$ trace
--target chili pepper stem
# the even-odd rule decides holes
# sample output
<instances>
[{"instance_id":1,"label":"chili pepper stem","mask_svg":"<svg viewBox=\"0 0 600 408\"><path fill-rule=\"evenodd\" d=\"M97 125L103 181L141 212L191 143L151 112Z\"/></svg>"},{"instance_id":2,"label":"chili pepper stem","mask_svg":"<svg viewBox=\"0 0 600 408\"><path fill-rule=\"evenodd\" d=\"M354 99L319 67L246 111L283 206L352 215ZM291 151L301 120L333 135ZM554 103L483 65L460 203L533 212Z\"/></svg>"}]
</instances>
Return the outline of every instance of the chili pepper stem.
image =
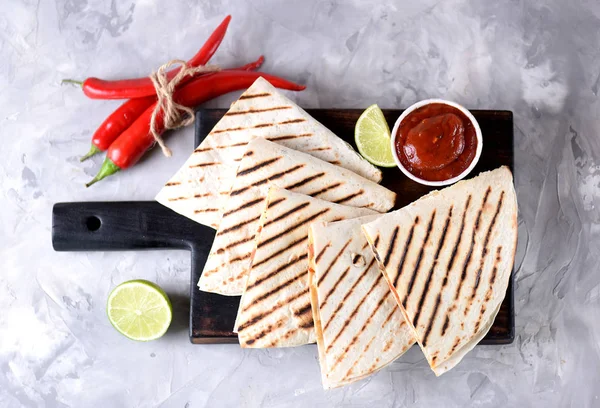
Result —
<instances>
[{"instance_id":1,"label":"chili pepper stem","mask_svg":"<svg viewBox=\"0 0 600 408\"><path fill-rule=\"evenodd\" d=\"M95 183L111 175L112 175L121 170L110 158L106 158L102 165L101 169L98 173L90 182L86 184L86 187L89 187Z\"/></svg>"},{"instance_id":2,"label":"chili pepper stem","mask_svg":"<svg viewBox=\"0 0 600 408\"><path fill-rule=\"evenodd\" d=\"M79 85L81 88L83 85L83 81L79 81L71 79L63 79L61 82L61 84L72 84Z\"/></svg>"},{"instance_id":3,"label":"chili pepper stem","mask_svg":"<svg viewBox=\"0 0 600 408\"><path fill-rule=\"evenodd\" d=\"M99 148L92 144L89 151L85 155L80 158L80 162L82 162L95 155L101 152L101 151Z\"/></svg>"}]
</instances>

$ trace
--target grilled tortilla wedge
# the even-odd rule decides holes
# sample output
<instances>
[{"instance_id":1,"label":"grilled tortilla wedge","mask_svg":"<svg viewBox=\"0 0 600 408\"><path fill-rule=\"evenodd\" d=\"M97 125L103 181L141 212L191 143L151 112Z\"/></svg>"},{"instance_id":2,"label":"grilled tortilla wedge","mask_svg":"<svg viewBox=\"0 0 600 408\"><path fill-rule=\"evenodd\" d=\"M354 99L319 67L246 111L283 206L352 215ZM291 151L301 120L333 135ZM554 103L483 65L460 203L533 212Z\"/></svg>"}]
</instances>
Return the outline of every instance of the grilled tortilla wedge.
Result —
<instances>
[{"instance_id":1,"label":"grilled tortilla wedge","mask_svg":"<svg viewBox=\"0 0 600 408\"><path fill-rule=\"evenodd\" d=\"M236 323L236 328L241 346L248 348L283 347L296 346L314 342L315 334L308 285L308 230L310 223L317 221L334 221L375 214L374 210L344 206L292 192L273 186L269 190L266 208L261 217L260 228L255 241L256 246L244 293L242 297Z\"/></svg>"},{"instance_id":2,"label":"grilled tortilla wedge","mask_svg":"<svg viewBox=\"0 0 600 408\"><path fill-rule=\"evenodd\" d=\"M221 218L223 208L236 175L239 163L246 150L248 142L256 137L262 137L296 150L302 151L327 162L341 166L372 181L379 182L382 176L381 171L366 161L345 142L309 115L304 110L280 93L266 79L260 78L244 92L179 170L165 185L155 198L158 202L187 217L204 225L217 228Z\"/></svg>"},{"instance_id":3,"label":"grilled tortilla wedge","mask_svg":"<svg viewBox=\"0 0 600 408\"><path fill-rule=\"evenodd\" d=\"M406 351L415 341L412 329L407 325L391 291L380 270L373 254L361 229L361 224L375 220L379 216L369 216L331 223L319 222L311 224L309 231L309 283L323 385L325 389L341 386L369 376L392 362Z\"/></svg>"},{"instance_id":4,"label":"grilled tortilla wedge","mask_svg":"<svg viewBox=\"0 0 600 408\"><path fill-rule=\"evenodd\" d=\"M414 330L419 344L435 374L440 375L452 368L485 336L492 324L505 295L514 261L517 237L517 203L510 170L505 166L444 189L433 192L405 207L364 225L363 229L390 286L407 320Z\"/></svg>"},{"instance_id":5,"label":"grilled tortilla wedge","mask_svg":"<svg viewBox=\"0 0 600 408\"><path fill-rule=\"evenodd\" d=\"M293 191L328 201L353 207L369 208L383 213L393 207L395 199L395 193L350 171L261 138L257 138L248 143L248 149L241 163L218 230L198 285L201 290L226 295L242 295L251 261L250 256L255 244L254 240L259 224L260 217L266 205L266 197L270 184Z\"/></svg>"}]
</instances>

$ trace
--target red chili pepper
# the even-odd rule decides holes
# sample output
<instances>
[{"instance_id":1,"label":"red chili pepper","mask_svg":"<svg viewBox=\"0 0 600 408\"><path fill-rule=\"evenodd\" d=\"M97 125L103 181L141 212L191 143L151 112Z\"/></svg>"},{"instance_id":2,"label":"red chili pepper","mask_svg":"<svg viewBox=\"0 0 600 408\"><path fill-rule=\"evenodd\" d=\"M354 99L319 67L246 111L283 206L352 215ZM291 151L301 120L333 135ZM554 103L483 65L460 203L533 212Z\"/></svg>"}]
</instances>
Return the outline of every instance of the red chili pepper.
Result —
<instances>
[{"instance_id":1,"label":"red chili pepper","mask_svg":"<svg viewBox=\"0 0 600 408\"><path fill-rule=\"evenodd\" d=\"M110 81L104 80L98 78L90 77L83 82L82 87L85 95L93 99L129 99L155 95L155 90L151 80L148 77ZM215 52L221 43L226 32L231 18L229 14L210 36L202 48L187 62L188 66L195 67L206 64L209 59ZM181 67L168 71L167 76L170 81L180 71ZM193 77L187 77L182 80L181 84L188 82Z\"/></svg>"},{"instance_id":2,"label":"red chili pepper","mask_svg":"<svg viewBox=\"0 0 600 408\"><path fill-rule=\"evenodd\" d=\"M111 114L104 121L95 132L92 138L92 144L89 152L80 159L81 162L96 154L108 149L111 143L124 131L149 107L156 101L156 97L151 96L149 97L131 99L125 102Z\"/></svg>"},{"instance_id":3,"label":"red chili pepper","mask_svg":"<svg viewBox=\"0 0 600 408\"><path fill-rule=\"evenodd\" d=\"M237 71L223 71L199 77L175 92L174 97L176 102L185 106L193 107L223 94L248 87L258 78L262 76L276 87L296 91L304 90L305 87L271 75L259 72ZM107 156L99 172L93 180L85 185L89 187L96 182L121 170L133 166L155 142L150 130L150 119L154 110L154 105L144 112L108 149ZM165 132L162 113L157 116L156 127L159 134Z\"/></svg>"},{"instance_id":4,"label":"red chili pepper","mask_svg":"<svg viewBox=\"0 0 600 408\"><path fill-rule=\"evenodd\" d=\"M115 140L148 108L157 100L153 95L149 97L131 99L125 102L106 119L99 127L93 135L91 148L87 154L80 159L81 162L96 154L108 149L111 143ZM259 68L264 61L264 56L261 55L257 60L232 70L240 70L251 71ZM206 55L209 58L213 55Z\"/></svg>"}]
</instances>

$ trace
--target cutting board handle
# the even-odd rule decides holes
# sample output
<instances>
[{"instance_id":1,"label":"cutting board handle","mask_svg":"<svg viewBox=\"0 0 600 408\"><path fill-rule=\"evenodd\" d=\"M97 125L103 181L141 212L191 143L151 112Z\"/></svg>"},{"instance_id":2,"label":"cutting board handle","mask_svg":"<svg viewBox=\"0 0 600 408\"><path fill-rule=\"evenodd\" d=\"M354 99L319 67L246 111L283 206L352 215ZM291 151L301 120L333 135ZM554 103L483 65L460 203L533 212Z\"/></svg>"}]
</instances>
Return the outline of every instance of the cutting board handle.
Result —
<instances>
[{"instance_id":1,"label":"cutting board handle","mask_svg":"<svg viewBox=\"0 0 600 408\"><path fill-rule=\"evenodd\" d=\"M134 250L167 248L188 249L195 251L208 251L212 242L211 229L194 222L153 201L145 202L96 202L56 203L53 208L52 239L53 246L56 251Z\"/></svg>"}]
</instances>

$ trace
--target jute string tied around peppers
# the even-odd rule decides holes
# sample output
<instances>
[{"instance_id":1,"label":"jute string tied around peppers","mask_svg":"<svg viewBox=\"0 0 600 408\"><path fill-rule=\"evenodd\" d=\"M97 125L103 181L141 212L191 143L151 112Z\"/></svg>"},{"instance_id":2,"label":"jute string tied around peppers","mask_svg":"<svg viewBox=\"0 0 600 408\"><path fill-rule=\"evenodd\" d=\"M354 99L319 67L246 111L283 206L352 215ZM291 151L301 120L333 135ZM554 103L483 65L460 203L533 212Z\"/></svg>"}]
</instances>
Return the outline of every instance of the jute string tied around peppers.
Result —
<instances>
[{"instance_id":1,"label":"jute string tied around peppers","mask_svg":"<svg viewBox=\"0 0 600 408\"><path fill-rule=\"evenodd\" d=\"M170 157L172 154L171 150L165 144L156 128L156 121L158 116L162 111L164 125L164 129L174 129L192 124L194 120L194 110L190 108L177 103L173 100L173 95L179 83L187 76L192 76L199 73L220 71L220 67L213 65L203 65L196 67L188 67L186 61L176 59L170 61L163 65L149 76L155 88L157 97L157 102L151 117L150 124L150 131L155 140L161 148L164 155ZM174 65L181 65L180 71L169 81L167 74L167 69Z\"/></svg>"}]
</instances>

